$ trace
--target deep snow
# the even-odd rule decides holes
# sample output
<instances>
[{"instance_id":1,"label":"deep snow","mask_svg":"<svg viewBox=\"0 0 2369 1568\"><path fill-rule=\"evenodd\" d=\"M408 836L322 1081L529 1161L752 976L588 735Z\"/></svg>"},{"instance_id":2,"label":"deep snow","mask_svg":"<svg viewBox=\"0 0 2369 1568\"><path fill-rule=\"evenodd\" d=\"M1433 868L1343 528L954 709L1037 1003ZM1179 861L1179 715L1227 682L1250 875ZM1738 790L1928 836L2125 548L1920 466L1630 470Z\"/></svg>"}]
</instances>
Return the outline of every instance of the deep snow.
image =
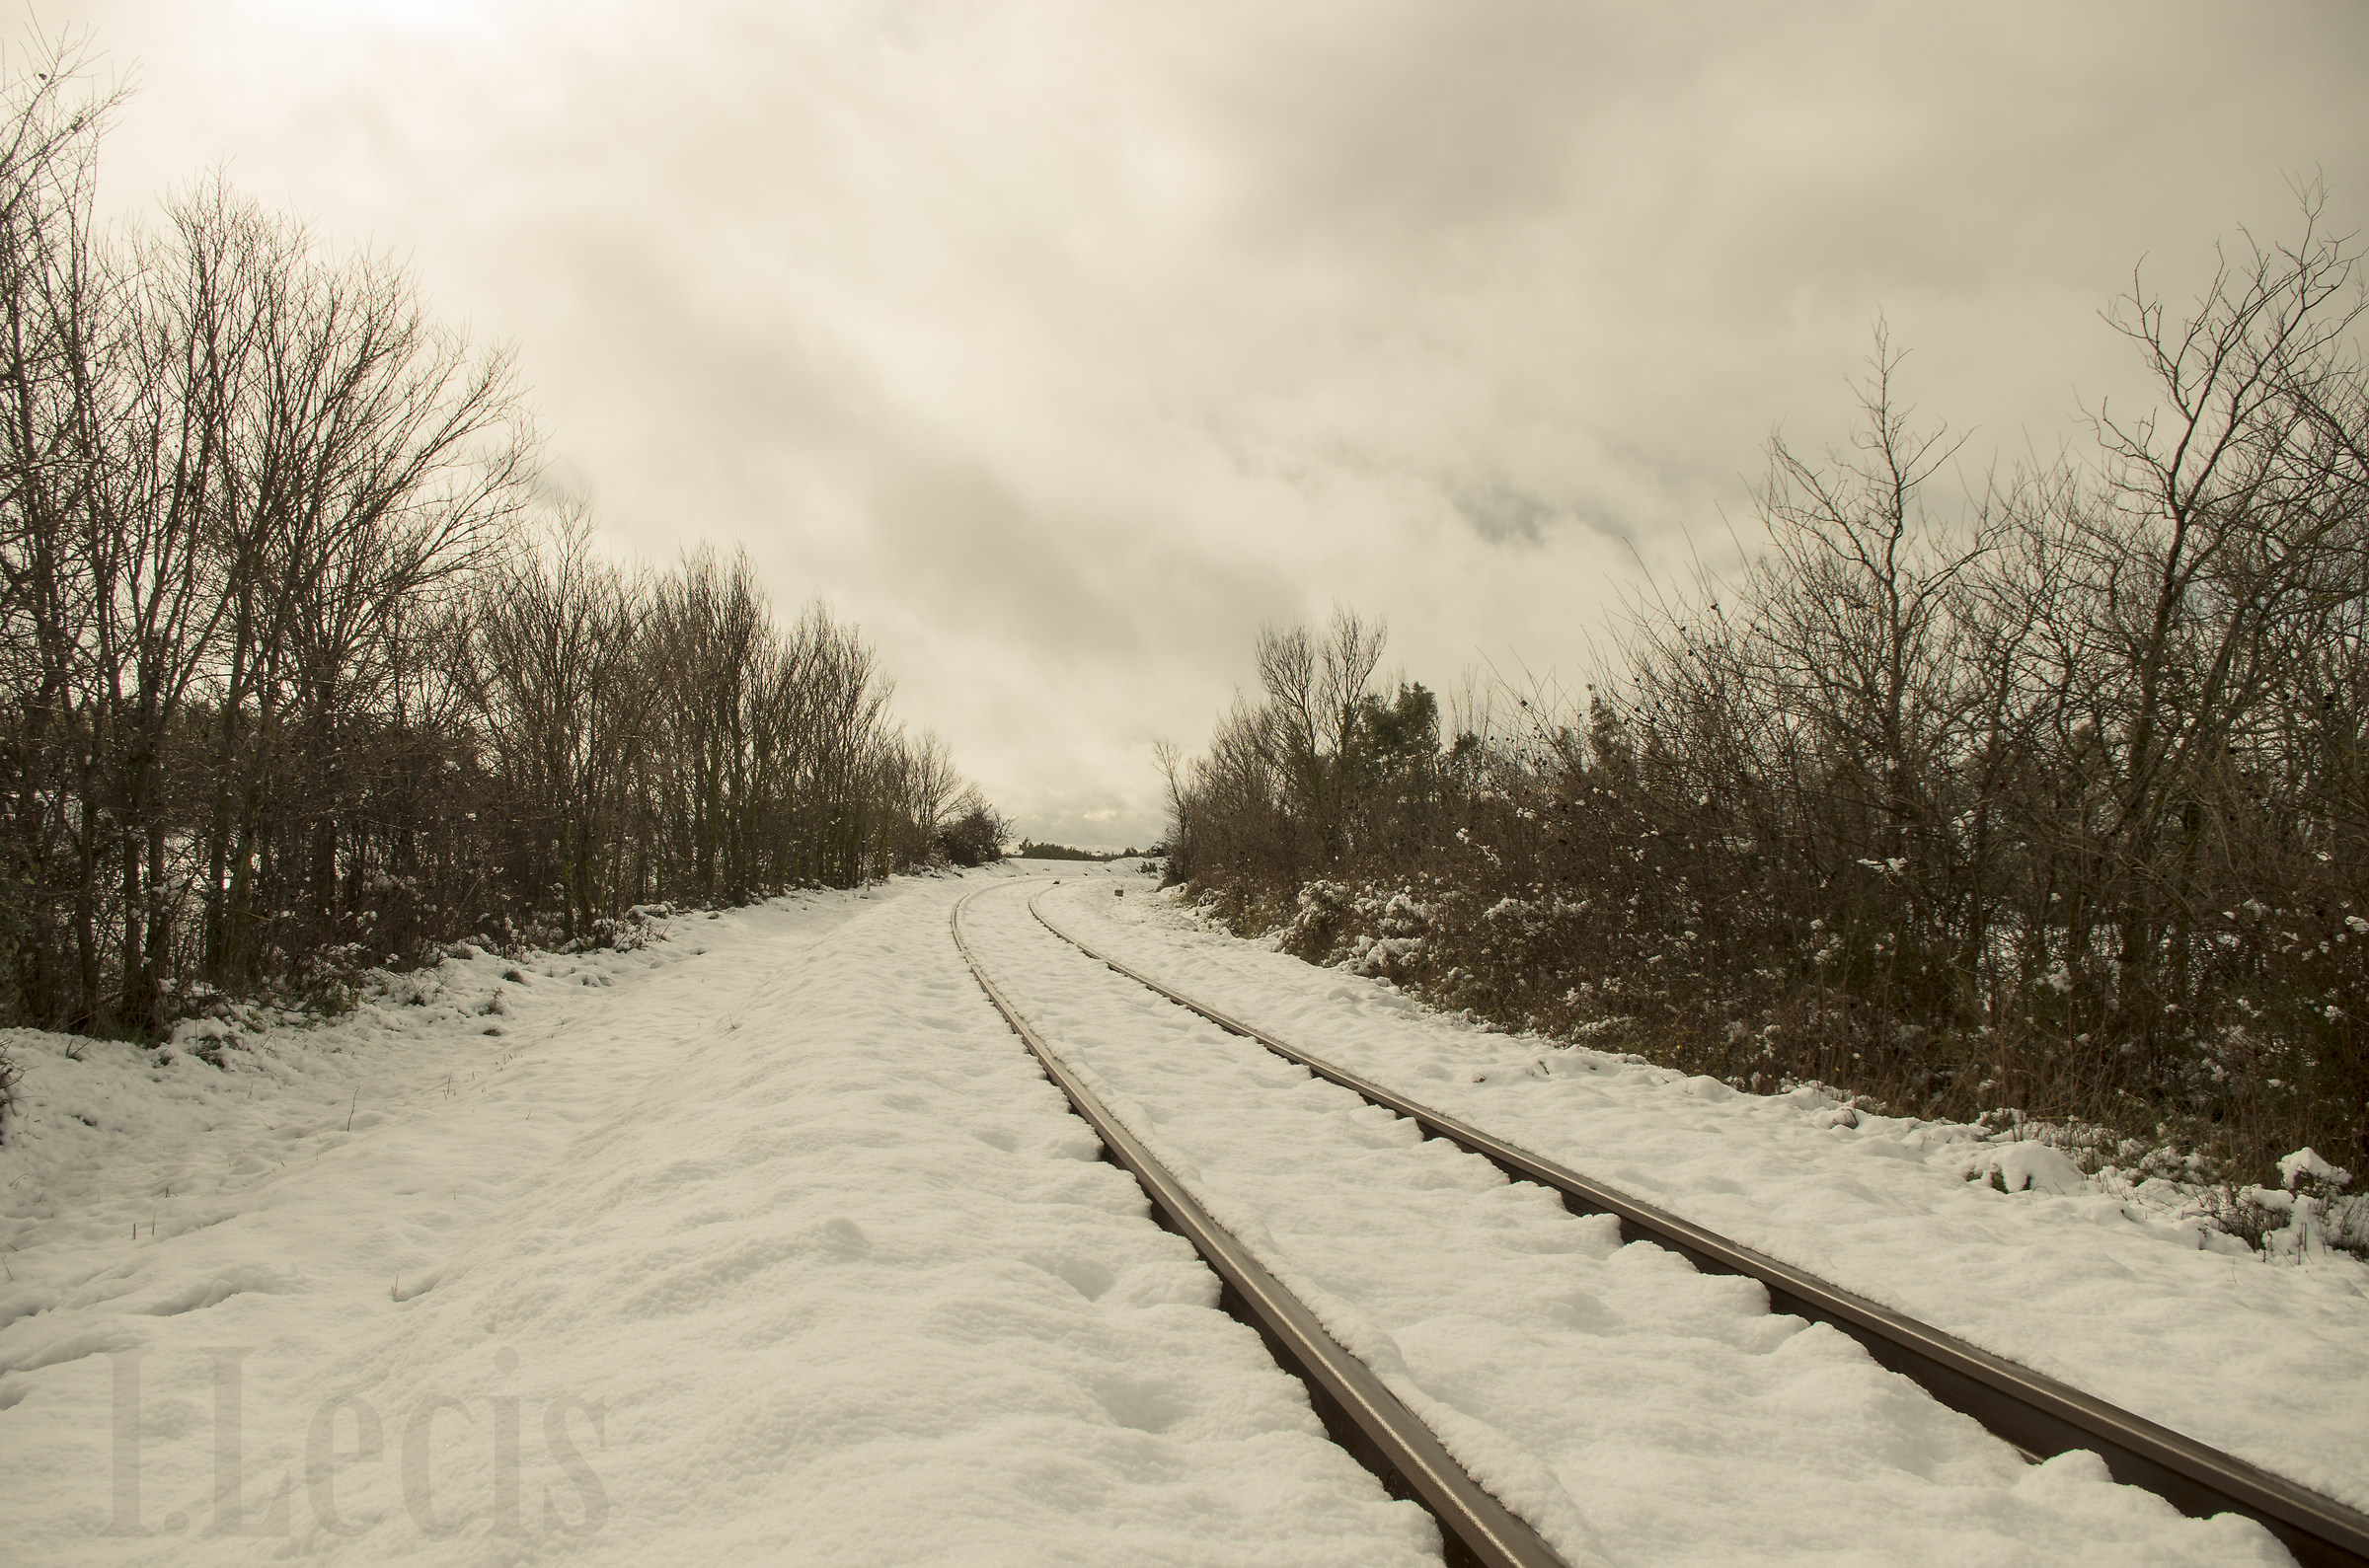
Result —
<instances>
[{"instance_id":1,"label":"deep snow","mask_svg":"<svg viewBox=\"0 0 2369 1568\"><path fill-rule=\"evenodd\" d=\"M1046 912L1111 955L1345 1068L1825 1278L2359 1508L2369 1501L2369 1270L2345 1254L2265 1263L2240 1243L2147 1204L2124 1183L2085 1178L2044 1145L1973 1142L1973 1131L1848 1113L1815 1091L1761 1097L1612 1055L1486 1030L1427 1009L1386 983L1319 967L1208 928L1173 897L1136 890L1123 899L1055 895ZM1983 1176L1995 1166L2015 1192L2000 1193Z\"/></svg>"},{"instance_id":2,"label":"deep snow","mask_svg":"<svg viewBox=\"0 0 2369 1568\"><path fill-rule=\"evenodd\" d=\"M1216 1308L1216 1283L1091 1139L978 994L945 924L968 890L983 955L1140 1129L1446 1437L1579 1561L2283 1561L2251 1525L2183 1522L2090 1459L2027 1466L1836 1336L1768 1315L1754 1287L1573 1216L1058 945L997 885L1060 877L1047 909L1098 943L1344 1064L2151 1415L2317 1457L2357 1492L2362 1297L2348 1263L2276 1268L2192 1250L2095 1195L2005 1197L1958 1178L1980 1151L1582 1053L1547 1051L1195 927L1122 868L1068 862L672 918L648 949L523 962L482 954L399 978L347 1019L222 1045L223 1068L166 1052L20 1033L26 1105L0 1150L0 1539L11 1562L1436 1562L1436 1531L1324 1439L1299 1387Z\"/></svg>"},{"instance_id":3,"label":"deep snow","mask_svg":"<svg viewBox=\"0 0 2369 1568\"><path fill-rule=\"evenodd\" d=\"M1941 1406L1831 1327L1772 1314L1757 1281L1705 1274L1652 1243L1623 1244L1612 1217L1570 1215L1557 1195L1499 1169L1118 977L1037 927L1015 888L977 899L965 924L997 983L1212 1211L1438 1432L1460 1460L1573 1563L2222 1564L2288 1560L2266 1531L2239 1517L2191 1522L2149 1493L2111 1483L2095 1456L2069 1455L2035 1468L1968 1418ZM1115 918L1128 899L1071 882L1047 897L1047 912L1064 923Z\"/></svg>"},{"instance_id":4,"label":"deep snow","mask_svg":"<svg viewBox=\"0 0 2369 1568\"><path fill-rule=\"evenodd\" d=\"M680 920L646 952L550 960L508 982L488 957L444 964L418 1007L382 1006L322 1031L270 1030L227 1072L94 1043L77 1064L31 1036L27 1115L0 1158L8 1272L0 1352L0 1532L10 1562L609 1562L1368 1564L1436 1561L1436 1530L1337 1449L1252 1332L1214 1309L1215 1279L1148 1211L981 998L946 934L953 878ZM238 1507L217 1502L222 1476L239 1480Z\"/></svg>"}]
</instances>

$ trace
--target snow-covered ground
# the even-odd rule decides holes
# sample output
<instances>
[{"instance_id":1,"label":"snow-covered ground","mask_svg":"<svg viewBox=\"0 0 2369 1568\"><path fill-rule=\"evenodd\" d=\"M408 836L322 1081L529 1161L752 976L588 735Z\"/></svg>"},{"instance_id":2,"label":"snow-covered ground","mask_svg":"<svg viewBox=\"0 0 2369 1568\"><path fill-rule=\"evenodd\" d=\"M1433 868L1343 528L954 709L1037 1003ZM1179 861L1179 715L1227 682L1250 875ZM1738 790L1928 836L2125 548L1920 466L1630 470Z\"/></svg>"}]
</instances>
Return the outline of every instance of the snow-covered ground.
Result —
<instances>
[{"instance_id":1,"label":"snow-covered ground","mask_svg":"<svg viewBox=\"0 0 2369 1568\"><path fill-rule=\"evenodd\" d=\"M966 924L996 981L1172 1169L1436 1430L1465 1465L1574 1563L2283 1563L2285 1551L2251 1521L2188 1521L2153 1495L2111 1483L2094 1456L2071 1455L2034 1468L1969 1419L1939 1405L1831 1327L1772 1315L1756 1281L1704 1274L1653 1244L1624 1245L1610 1217L1572 1215L1545 1188L1509 1181L1492 1165L1171 1005L1060 943L1029 918L1021 888L979 898ZM1072 881L1048 897L1047 912L1103 936L1136 899Z\"/></svg>"},{"instance_id":2,"label":"snow-covered ground","mask_svg":"<svg viewBox=\"0 0 2369 1568\"><path fill-rule=\"evenodd\" d=\"M2283 1562L2251 1524L2186 1522L2075 1456L2033 1469L1826 1330L1767 1316L1751 1283L1700 1275L1211 1028L1059 944L1029 919L1018 871L1063 878L1047 910L1137 964L1533 1147L2221 1444L2259 1431L2360 1485L2358 1275L2186 1251L2082 1198L2003 1197L1956 1178L1964 1147L1920 1149L1885 1128L1822 1129L1808 1106L1733 1098L1584 1053L1557 1053L1421 1014L1390 991L1206 933L1121 868L1061 863L796 898L714 918L675 916L636 953L447 960L324 1028L276 1028L221 1048L224 1065L41 1034L11 1037L28 1073L0 1169L0 1551L10 1563L224 1562L1378 1563L1437 1561L1434 1527L1337 1450L1252 1332L1215 1310L1216 1282L1109 1164L973 986L946 932L961 894L986 962L1204 1197L1575 1561ZM2177 1418L2189 1383L2220 1388L2219 1425Z\"/></svg>"},{"instance_id":3,"label":"snow-covered ground","mask_svg":"<svg viewBox=\"0 0 2369 1568\"><path fill-rule=\"evenodd\" d=\"M1216 1282L1111 1165L978 993L947 937L948 909L976 876L788 900L715 919L679 918L646 951L510 963L458 959L331 1028L267 1031L220 1069L109 1044L19 1034L26 1105L0 1157L0 1553L9 1563L604 1562L1375 1564L1437 1561L1435 1528L1337 1450L1252 1332L1214 1309Z\"/></svg>"},{"instance_id":4,"label":"snow-covered ground","mask_svg":"<svg viewBox=\"0 0 2369 1568\"><path fill-rule=\"evenodd\" d=\"M2347 1254L2266 1263L2235 1241L2174 1220L2120 1183L2082 1179L2042 1147L1970 1143L1971 1130L1843 1114L1816 1092L1765 1097L1598 1053L1491 1032L1428 1011L1387 984L1318 967L1206 928L1172 897L1135 889L1121 899L1071 886L1046 899L1046 914L1111 955L1350 1070L1994 1351L2363 1509L2369 1504L2369 1269ZM2025 1190L2003 1194L1979 1176L1994 1164Z\"/></svg>"}]
</instances>

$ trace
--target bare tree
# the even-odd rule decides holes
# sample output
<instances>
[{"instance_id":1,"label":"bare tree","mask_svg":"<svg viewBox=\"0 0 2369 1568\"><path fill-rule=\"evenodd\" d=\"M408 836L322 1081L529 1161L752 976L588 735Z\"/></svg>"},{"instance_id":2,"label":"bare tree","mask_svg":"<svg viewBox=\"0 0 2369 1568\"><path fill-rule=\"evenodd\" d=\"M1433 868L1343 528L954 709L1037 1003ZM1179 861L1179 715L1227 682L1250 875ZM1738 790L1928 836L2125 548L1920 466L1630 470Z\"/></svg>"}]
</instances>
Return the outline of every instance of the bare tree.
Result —
<instances>
[{"instance_id":1,"label":"bare tree","mask_svg":"<svg viewBox=\"0 0 2369 1568\"><path fill-rule=\"evenodd\" d=\"M411 275L383 260L332 258L306 229L206 181L168 202L164 226L105 243L92 222L96 139L117 99L90 89L74 41L54 39L0 87L0 1021L160 1038L178 1015L240 996L335 1006L371 966L419 961L461 933L513 942L603 941L638 900L740 901L802 883L850 884L937 858L950 811L1002 827L934 734L911 737L889 715L891 687L860 634L817 606L786 626L775 618L748 560L700 552L658 576L602 560L585 513L536 500L535 441L504 351L480 352L432 320Z\"/></svg>"},{"instance_id":2,"label":"bare tree","mask_svg":"<svg viewBox=\"0 0 2369 1568\"><path fill-rule=\"evenodd\" d=\"M1897 355L1879 329L1852 447L1813 459L1775 439L1759 509L1767 543L1740 570L1633 603L1584 705L1542 689L1466 702L1452 745L1417 721L1419 687L1373 695L1356 631L1262 633L1258 651L1262 701L1237 700L1197 759L1168 758L1176 866L1237 922L1280 931L1293 951L1367 968L1510 1025L1614 1040L1748 1087L1816 1079L1934 1115L2053 1115L2111 1158L2125 1137L2182 1173L2191 1156L2246 1182L2300 1146L2369 1151L2369 389L2357 250L2322 233L2318 192L2307 190L2300 237L2284 246L2244 243L2184 315L2135 286L2111 315L2157 380L2154 408L2098 412L2096 456L1948 485L1959 442L1900 399ZM1395 778L1384 761L1406 745L1420 774Z\"/></svg>"}]
</instances>

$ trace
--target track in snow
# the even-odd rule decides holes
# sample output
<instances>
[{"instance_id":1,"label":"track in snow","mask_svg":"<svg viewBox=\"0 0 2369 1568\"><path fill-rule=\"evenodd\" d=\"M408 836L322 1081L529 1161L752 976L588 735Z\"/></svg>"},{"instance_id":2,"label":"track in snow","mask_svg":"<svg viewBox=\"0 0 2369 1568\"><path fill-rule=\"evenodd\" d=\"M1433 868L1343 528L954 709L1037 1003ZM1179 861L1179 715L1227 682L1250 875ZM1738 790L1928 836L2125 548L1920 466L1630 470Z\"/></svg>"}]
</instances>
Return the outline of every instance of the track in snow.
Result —
<instances>
[{"instance_id":1,"label":"track in snow","mask_svg":"<svg viewBox=\"0 0 2369 1568\"><path fill-rule=\"evenodd\" d=\"M2303 1564L2369 1564L2369 1517L1869 1301L1395 1093L1213 1008L1099 951L1054 924L1032 899L1029 909L1045 930L1119 975L1396 1115L1495 1164L1510 1178L1553 1189L1574 1213L1615 1215L1624 1241L1648 1239L1687 1258L1703 1273L1748 1275L1768 1289L1771 1310L1830 1324L1860 1343L1878 1364L1913 1380L1944 1403L1972 1417L2031 1458L2082 1449L2102 1455L2116 1480L2153 1491L2192 1517L2236 1512L2261 1522ZM1167 1223L1188 1238L1227 1283L1227 1307L1259 1327L1280 1361L1308 1384L1329 1429L1395 1490L1430 1508L1451 1543L1451 1560L1545 1565L1560 1561L1540 1538L1460 1468L1428 1431L1278 1283L1109 1112L993 983L961 930L964 898L954 913L954 936L983 988L1118 1162L1133 1172Z\"/></svg>"},{"instance_id":2,"label":"track in snow","mask_svg":"<svg viewBox=\"0 0 2369 1568\"><path fill-rule=\"evenodd\" d=\"M1366 1366L1333 1340L1312 1312L1266 1270L1110 1112L998 989L962 933L961 914L976 892L959 899L950 917L954 938L987 996L1103 1143L1107 1155L1136 1177L1163 1223L1188 1240L1225 1283L1220 1305L1258 1329L1282 1366L1308 1386L1314 1405L1333 1437L1382 1479L1391 1493L1417 1501L1440 1522L1451 1565L1474 1563L1490 1568L1566 1568L1534 1531L1460 1467L1430 1431L1391 1393Z\"/></svg>"}]
</instances>

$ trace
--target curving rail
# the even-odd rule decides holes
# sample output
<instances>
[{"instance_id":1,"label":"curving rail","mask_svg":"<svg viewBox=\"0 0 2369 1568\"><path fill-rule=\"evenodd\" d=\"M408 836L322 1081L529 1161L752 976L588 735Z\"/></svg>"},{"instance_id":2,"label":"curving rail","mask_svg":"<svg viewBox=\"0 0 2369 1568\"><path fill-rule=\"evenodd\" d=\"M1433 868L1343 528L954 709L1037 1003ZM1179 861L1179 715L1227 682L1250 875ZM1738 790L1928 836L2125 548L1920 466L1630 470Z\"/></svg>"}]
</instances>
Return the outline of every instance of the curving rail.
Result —
<instances>
[{"instance_id":1,"label":"curving rail","mask_svg":"<svg viewBox=\"0 0 2369 1568\"><path fill-rule=\"evenodd\" d=\"M1093 959L1232 1033L1249 1040L1497 1164L1508 1176L1557 1189L1574 1212L1614 1214L1626 1240L1648 1239L1688 1257L1700 1270L1755 1277L1769 1292L1772 1310L1829 1323L1861 1343L1879 1364L1916 1381L1942 1402L1968 1415L2032 1458L2085 1448L2102 1456L2116 1480L2155 1492L2195 1518L2235 1511L2254 1519L2274 1533L2305 1568L2369 1568L2369 1515L2003 1358L1582 1174L1324 1060L1165 985L1064 931L1042 912L1039 892L1028 906L1045 930Z\"/></svg>"},{"instance_id":2,"label":"curving rail","mask_svg":"<svg viewBox=\"0 0 2369 1568\"><path fill-rule=\"evenodd\" d=\"M1228 1306L1257 1328L1282 1364L1306 1382L1332 1435L1383 1479L1394 1495L1413 1497L1439 1521L1448 1544L1450 1564L1478 1563L1490 1568L1567 1568L1528 1526L1470 1477L1425 1425L1399 1401L1364 1363L1337 1344L1306 1306L1281 1285L1233 1234L1218 1225L1184 1187L1110 1112L995 985L962 933L962 910L983 888L956 901L950 919L955 942L982 990L1075 1109L1094 1129L1110 1157L1135 1177L1166 1224L1188 1241L1225 1283Z\"/></svg>"}]
</instances>

